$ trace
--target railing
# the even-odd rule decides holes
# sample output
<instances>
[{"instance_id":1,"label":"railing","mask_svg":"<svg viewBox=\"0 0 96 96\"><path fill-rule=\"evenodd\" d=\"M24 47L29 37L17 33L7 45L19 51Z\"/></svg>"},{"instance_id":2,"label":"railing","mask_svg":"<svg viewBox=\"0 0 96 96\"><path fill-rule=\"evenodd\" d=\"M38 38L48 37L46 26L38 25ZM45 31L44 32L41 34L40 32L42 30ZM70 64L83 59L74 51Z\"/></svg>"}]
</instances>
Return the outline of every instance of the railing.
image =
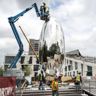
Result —
<instances>
[{"instance_id":1,"label":"railing","mask_svg":"<svg viewBox=\"0 0 96 96\"><path fill-rule=\"evenodd\" d=\"M94 95L92 96L96 96L96 80L94 79L85 79L87 80L83 80L82 85L82 89L89 94Z\"/></svg>"},{"instance_id":2,"label":"railing","mask_svg":"<svg viewBox=\"0 0 96 96\"><path fill-rule=\"evenodd\" d=\"M16 92L19 93L19 96L22 96L24 92L25 88L26 90L27 84L27 80L23 80L25 81L20 81L18 87L16 88ZM17 96L17 95L16 94L16 96Z\"/></svg>"},{"instance_id":3,"label":"railing","mask_svg":"<svg viewBox=\"0 0 96 96\"><path fill-rule=\"evenodd\" d=\"M96 96L96 80L95 79L83 79L82 84L81 84L81 89L80 89L79 94L85 94L83 92L87 93L88 94L88 96ZM51 89L50 90L38 90L38 87L39 85L38 84L37 85L31 86L31 88L26 88L25 86L26 86L26 81L22 84L22 87L20 87L20 89L19 89L19 95L16 96L22 96L24 91L24 95L26 92L27 94L30 93L30 94L37 94L38 93L38 96L39 94L42 94L42 96L47 96L48 94L51 94ZM66 90L64 89L64 91L61 90L61 91L59 92L60 94L66 94L66 92L64 92ZM68 89L71 92L73 91L71 89ZM74 92L76 92L76 90L75 91L73 90ZM69 93L68 91L67 93ZM35 88L35 91L34 88ZM69 86L67 85L67 86ZM66 88L64 87L64 88ZM85 90L83 91L83 90ZM92 94L90 95L90 94ZM72 87L73 88L73 87ZM36 88L37 88L37 89ZM63 93L62 92L63 92ZM75 93L74 93L75 94ZM77 94L77 93L76 93ZM27 95L26 96L27 96ZM85 96L85 95L84 96Z\"/></svg>"}]
</instances>

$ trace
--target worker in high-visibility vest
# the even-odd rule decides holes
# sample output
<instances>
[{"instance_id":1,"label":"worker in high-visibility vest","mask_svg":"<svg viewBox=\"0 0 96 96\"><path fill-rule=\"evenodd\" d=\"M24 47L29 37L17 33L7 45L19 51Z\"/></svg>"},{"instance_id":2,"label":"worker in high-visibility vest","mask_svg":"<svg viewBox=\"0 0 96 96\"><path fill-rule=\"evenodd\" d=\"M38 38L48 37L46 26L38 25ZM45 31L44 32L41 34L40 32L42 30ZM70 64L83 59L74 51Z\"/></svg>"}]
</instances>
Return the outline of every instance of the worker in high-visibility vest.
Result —
<instances>
[{"instance_id":1,"label":"worker in high-visibility vest","mask_svg":"<svg viewBox=\"0 0 96 96\"><path fill-rule=\"evenodd\" d=\"M52 86L51 84L52 90L52 96L59 96L58 91L58 81L56 77L52 82Z\"/></svg>"},{"instance_id":2,"label":"worker in high-visibility vest","mask_svg":"<svg viewBox=\"0 0 96 96\"><path fill-rule=\"evenodd\" d=\"M80 88L80 83L82 83L82 79L81 74L79 71L76 77L75 83L76 87L76 91L78 91Z\"/></svg>"},{"instance_id":3,"label":"worker in high-visibility vest","mask_svg":"<svg viewBox=\"0 0 96 96\"><path fill-rule=\"evenodd\" d=\"M44 90L44 86L43 85L45 81L44 78L45 78L43 72L42 70L38 77L39 83L39 90Z\"/></svg>"}]
</instances>

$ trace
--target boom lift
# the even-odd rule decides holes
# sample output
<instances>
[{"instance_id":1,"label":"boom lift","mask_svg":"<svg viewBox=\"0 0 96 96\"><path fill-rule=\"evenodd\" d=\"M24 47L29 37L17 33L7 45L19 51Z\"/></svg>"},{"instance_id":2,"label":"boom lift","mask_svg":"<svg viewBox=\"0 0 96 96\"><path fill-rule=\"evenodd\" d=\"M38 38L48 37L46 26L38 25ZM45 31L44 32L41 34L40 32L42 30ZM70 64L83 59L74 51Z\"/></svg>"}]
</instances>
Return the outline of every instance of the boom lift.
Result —
<instances>
[{"instance_id":1,"label":"boom lift","mask_svg":"<svg viewBox=\"0 0 96 96\"><path fill-rule=\"evenodd\" d=\"M46 12L45 7L46 6L41 6L39 10L36 3L35 2L32 6L26 9L15 16L11 17L8 18L10 26L11 26L13 32L19 46L19 50L17 54L13 60L10 66L9 67L8 71L7 69L6 72L4 74L5 77L6 75L9 76L14 76L15 73L15 77L16 76L15 72L13 75L12 69L13 67L13 69L16 68L16 64L21 56L23 52L23 44L21 40L17 30L15 26L16 21L22 16L33 8L35 8L35 10L38 18L39 16L40 18L40 19L45 21L46 22L50 21L49 20L49 11L47 10ZM43 4L45 4L44 2Z\"/></svg>"}]
</instances>

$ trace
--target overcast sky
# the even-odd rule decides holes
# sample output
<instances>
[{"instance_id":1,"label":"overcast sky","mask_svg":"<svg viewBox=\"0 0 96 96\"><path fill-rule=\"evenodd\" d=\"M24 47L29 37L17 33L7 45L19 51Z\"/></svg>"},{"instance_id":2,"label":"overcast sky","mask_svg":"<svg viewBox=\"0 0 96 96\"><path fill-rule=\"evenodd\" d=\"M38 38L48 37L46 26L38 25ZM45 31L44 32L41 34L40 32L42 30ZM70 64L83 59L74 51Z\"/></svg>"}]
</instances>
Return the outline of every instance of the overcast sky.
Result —
<instances>
[{"instance_id":1,"label":"overcast sky","mask_svg":"<svg viewBox=\"0 0 96 96\"><path fill-rule=\"evenodd\" d=\"M96 43L95 45L96 39L96 0L44 0L49 4L51 16L54 17L62 24L64 32L65 41L65 45L66 51L70 51L72 50L79 49L82 55L95 56L96 56ZM8 22L8 17L13 16L25 9L25 8L30 7L35 1L39 7L43 0L0 0L0 63L2 64L4 61L4 56L8 54L13 54L18 52L18 46ZM44 22L37 18L34 9L32 10L22 17L21 17L16 24L17 28L23 43L25 45L24 47L24 51L28 51L28 45L22 34L19 29L18 27L20 24L28 37L29 38L34 38L39 39L40 33Z\"/></svg>"}]
</instances>

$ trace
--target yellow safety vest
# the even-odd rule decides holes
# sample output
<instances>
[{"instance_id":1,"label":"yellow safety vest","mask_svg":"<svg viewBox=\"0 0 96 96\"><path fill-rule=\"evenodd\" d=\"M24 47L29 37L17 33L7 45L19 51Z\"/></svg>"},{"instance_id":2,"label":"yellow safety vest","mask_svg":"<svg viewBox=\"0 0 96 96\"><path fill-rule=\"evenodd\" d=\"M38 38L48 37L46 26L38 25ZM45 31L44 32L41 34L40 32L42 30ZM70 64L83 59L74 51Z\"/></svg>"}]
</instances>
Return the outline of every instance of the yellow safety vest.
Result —
<instances>
[{"instance_id":1,"label":"yellow safety vest","mask_svg":"<svg viewBox=\"0 0 96 96\"><path fill-rule=\"evenodd\" d=\"M58 90L58 82L56 81L52 81L52 90Z\"/></svg>"},{"instance_id":2,"label":"yellow safety vest","mask_svg":"<svg viewBox=\"0 0 96 96\"><path fill-rule=\"evenodd\" d=\"M39 74L38 79L41 80L42 80L42 74Z\"/></svg>"},{"instance_id":3,"label":"yellow safety vest","mask_svg":"<svg viewBox=\"0 0 96 96\"><path fill-rule=\"evenodd\" d=\"M80 75L78 74L76 78L76 81L80 81Z\"/></svg>"}]
</instances>

